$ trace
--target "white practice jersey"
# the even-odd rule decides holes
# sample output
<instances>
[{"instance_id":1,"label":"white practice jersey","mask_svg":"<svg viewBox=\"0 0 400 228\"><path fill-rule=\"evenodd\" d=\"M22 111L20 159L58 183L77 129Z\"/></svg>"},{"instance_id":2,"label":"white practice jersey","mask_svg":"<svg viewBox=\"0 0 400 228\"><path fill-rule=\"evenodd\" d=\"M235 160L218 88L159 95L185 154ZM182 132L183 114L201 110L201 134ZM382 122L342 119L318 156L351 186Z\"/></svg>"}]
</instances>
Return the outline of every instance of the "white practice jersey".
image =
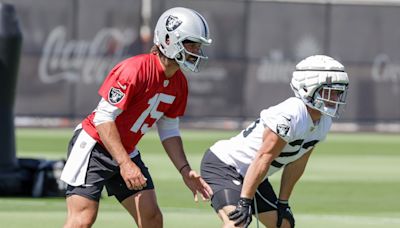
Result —
<instances>
[{"instance_id":1,"label":"white practice jersey","mask_svg":"<svg viewBox=\"0 0 400 228\"><path fill-rule=\"evenodd\" d=\"M252 123L238 135L228 140L221 140L215 143L210 149L221 161L236 168L237 171L244 177L250 164L254 159L258 151L262 144L262 139L265 128L267 127L280 136L287 144L284 148L279 156L272 163L268 170L267 177L276 172L287 164L298 159L308 151L314 147L317 142L324 140L331 127L332 118L323 114L318 124L314 124L307 110L306 106L300 98L292 97L275 106L262 110L260 114L260 118Z\"/></svg>"}]
</instances>

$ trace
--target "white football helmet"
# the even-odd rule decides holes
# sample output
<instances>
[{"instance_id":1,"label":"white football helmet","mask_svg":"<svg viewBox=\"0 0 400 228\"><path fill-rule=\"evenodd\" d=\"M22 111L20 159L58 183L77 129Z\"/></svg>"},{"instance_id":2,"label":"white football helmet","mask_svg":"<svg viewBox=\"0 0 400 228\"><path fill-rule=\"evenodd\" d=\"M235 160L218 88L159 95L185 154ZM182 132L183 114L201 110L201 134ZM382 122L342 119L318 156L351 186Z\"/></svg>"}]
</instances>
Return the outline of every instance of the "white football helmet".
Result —
<instances>
[{"instance_id":1,"label":"white football helmet","mask_svg":"<svg viewBox=\"0 0 400 228\"><path fill-rule=\"evenodd\" d=\"M346 102L346 98L349 81L348 76L343 65L331 57L323 55L315 55L306 58L298 63L292 77L291 83L291 87L297 97L301 98L309 107L319 110L322 113L334 117L338 117Z\"/></svg>"},{"instance_id":2,"label":"white football helmet","mask_svg":"<svg viewBox=\"0 0 400 228\"><path fill-rule=\"evenodd\" d=\"M191 9L180 7L175 7L164 12L159 18L155 28L154 37L154 44L158 46L159 50L168 58L173 59L184 69L187 69L194 72L199 72L198 68L201 60L206 60L209 58L204 55L202 51L198 53L192 53L186 50L183 44L183 41L189 41L199 43L203 45L210 45L212 41L210 38L208 25L205 19L197 12ZM192 56L196 59L194 63L186 60L188 55Z\"/></svg>"}]
</instances>

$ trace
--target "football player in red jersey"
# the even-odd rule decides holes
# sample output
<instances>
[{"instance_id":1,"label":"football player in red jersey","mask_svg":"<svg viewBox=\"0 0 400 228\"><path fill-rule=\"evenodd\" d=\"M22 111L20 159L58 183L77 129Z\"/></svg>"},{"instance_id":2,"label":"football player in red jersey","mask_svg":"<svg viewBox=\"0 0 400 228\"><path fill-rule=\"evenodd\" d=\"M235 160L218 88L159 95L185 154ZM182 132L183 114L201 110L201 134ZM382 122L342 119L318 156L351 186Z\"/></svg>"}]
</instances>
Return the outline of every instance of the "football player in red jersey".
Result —
<instances>
[{"instance_id":1,"label":"football player in red jersey","mask_svg":"<svg viewBox=\"0 0 400 228\"><path fill-rule=\"evenodd\" d=\"M207 21L197 12L187 8L177 7L168 10L161 15L156 26L154 36L154 45L149 54L143 54L126 59L115 66L106 78L99 90L101 99L96 109L79 124L70 142L68 159L62 173L61 179L68 184L66 199L68 214L64 227L91 227L96 220L101 192L105 185L109 196L114 195L132 216L139 227L162 227L163 223L162 215L157 203L153 182L148 170L141 158L141 154L136 146L140 139L152 126L156 124L162 144L169 157L183 178L184 182L193 193L196 202L198 192L203 199L209 199L212 193L211 189L204 181L190 166L184 152L179 130L179 117L183 115L186 107L188 92L188 87L186 79L181 69L186 69L198 73L200 62L207 59L202 52L202 45L211 45Z\"/></svg>"}]
</instances>

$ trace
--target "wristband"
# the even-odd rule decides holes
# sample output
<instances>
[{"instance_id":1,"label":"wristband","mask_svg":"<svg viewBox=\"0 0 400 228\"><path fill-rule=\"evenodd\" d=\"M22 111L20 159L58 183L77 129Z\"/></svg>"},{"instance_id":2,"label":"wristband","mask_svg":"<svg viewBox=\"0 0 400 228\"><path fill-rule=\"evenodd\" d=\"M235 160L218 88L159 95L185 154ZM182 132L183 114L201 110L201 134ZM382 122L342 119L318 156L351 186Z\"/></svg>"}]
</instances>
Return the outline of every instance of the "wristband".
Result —
<instances>
[{"instance_id":1,"label":"wristband","mask_svg":"<svg viewBox=\"0 0 400 228\"><path fill-rule=\"evenodd\" d=\"M252 199L247 198L243 197L240 197L239 203L241 206L245 206L247 207L252 204Z\"/></svg>"},{"instance_id":2,"label":"wristband","mask_svg":"<svg viewBox=\"0 0 400 228\"><path fill-rule=\"evenodd\" d=\"M190 165L187 163L186 164L182 166L179 170L179 173L181 173L181 171L186 167Z\"/></svg>"},{"instance_id":3,"label":"wristband","mask_svg":"<svg viewBox=\"0 0 400 228\"><path fill-rule=\"evenodd\" d=\"M288 200L282 200L278 199L278 203L284 204L288 204Z\"/></svg>"}]
</instances>

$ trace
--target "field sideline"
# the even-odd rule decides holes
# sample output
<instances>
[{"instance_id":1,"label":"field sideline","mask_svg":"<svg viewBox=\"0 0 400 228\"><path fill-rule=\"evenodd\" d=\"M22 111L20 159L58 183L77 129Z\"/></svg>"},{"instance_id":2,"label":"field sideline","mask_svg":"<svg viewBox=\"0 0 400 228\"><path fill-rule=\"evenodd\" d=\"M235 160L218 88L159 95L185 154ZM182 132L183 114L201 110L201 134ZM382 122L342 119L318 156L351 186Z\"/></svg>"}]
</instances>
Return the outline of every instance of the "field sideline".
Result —
<instances>
[{"instance_id":1,"label":"field sideline","mask_svg":"<svg viewBox=\"0 0 400 228\"><path fill-rule=\"evenodd\" d=\"M400 191L400 135L366 134L341 134L335 133L329 135L326 142L322 143L316 148L305 173L295 189L291 201L292 208L296 219L296 228L348 228L361 227L365 228L382 227L394 228L400 226L400 199L398 195ZM165 227L170 228L181 228L220 227L220 222L207 202L193 203L191 194L185 187L178 173L173 167L158 141L158 137L154 132L150 132L144 137L139 146L144 160L150 169L156 186L159 203L164 215ZM63 199L57 198L36 199L32 198L0 198L0 227L18 228L27 227L49 228L62 227L65 216L65 204ZM72 129L16 129L17 157L55 159L65 158L67 142L72 133ZM193 166L197 171L203 152L216 140L232 136L237 132L227 131L202 131L184 130L182 134L187 155ZM130 217L113 198L104 197L101 202L99 215L95 227L100 228L111 227L135 227ZM277 187L279 182L279 176L275 175L272 179L272 183ZM257 227L254 219L251 228Z\"/></svg>"}]
</instances>

